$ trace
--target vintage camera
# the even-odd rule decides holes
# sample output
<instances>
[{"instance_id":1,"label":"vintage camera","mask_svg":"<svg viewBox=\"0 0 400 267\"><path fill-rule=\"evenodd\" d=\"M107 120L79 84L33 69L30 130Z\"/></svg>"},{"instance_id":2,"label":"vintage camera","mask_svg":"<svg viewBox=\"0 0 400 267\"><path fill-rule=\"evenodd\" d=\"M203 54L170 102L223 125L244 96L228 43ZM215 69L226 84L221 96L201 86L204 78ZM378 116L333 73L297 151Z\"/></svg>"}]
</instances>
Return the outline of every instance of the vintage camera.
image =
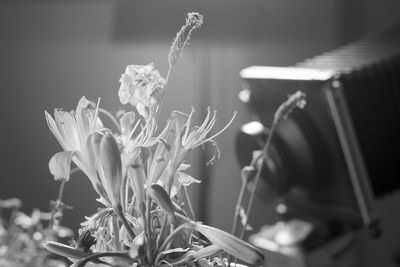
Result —
<instances>
[{"instance_id":1,"label":"vintage camera","mask_svg":"<svg viewBox=\"0 0 400 267\"><path fill-rule=\"evenodd\" d=\"M399 86L400 80L393 75L400 70L399 58L395 57L390 61L384 61L385 67L377 65L344 73L338 71L296 67L250 67L241 71L243 85L239 97L246 105L255 120L244 124L237 135L236 146L239 163L242 167L251 161L251 151L261 149L268 134L268 127L272 121L276 108L286 99L288 95L300 90L307 94L307 106L303 109L297 109L285 120L280 123L272 139L269 157L265 160L257 195L265 201L275 203L280 219L275 225L267 227L264 232L252 237L253 242L261 246L265 245L265 241L278 242L277 246L289 244L291 248L296 247L302 251L301 255L317 255L328 246L333 258L352 243L354 233L359 229L368 228L373 236L379 236L379 222L374 209L374 200L400 188L399 174L400 150L399 142L400 132ZM292 232L292 236L286 234L286 239L276 240L276 235L285 236L280 231ZM386 74L389 80L383 79Z\"/></svg>"}]
</instances>

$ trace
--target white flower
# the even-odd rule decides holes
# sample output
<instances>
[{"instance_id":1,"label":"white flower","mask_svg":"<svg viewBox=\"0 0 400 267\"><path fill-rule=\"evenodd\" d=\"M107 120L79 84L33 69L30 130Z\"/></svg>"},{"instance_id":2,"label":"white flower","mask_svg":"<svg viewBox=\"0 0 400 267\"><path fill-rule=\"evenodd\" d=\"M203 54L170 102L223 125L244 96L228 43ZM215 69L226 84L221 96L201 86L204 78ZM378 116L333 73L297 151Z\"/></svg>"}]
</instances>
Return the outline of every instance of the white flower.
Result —
<instances>
[{"instance_id":1,"label":"white flower","mask_svg":"<svg viewBox=\"0 0 400 267\"><path fill-rule=\"evenodd\" d=\"M136 108L140 115L147 119L150 116L154 115L159 105L167 81L161 76L158 70L154 68L154 64L151 63L147 65L128 65L124 73L119 80L121 84L118 93L121 103L125 105L125 104L129 103Z\"/></svg>"},{"instance_id":2,"label":"white flower","mask_svg":"<svg viewBox=\"0 0 400 267\"><path fill-rule=\"evenodd\" d=\"M71 160L93 181L95 174L95 168L88 158L86 147L86 140L90 134L103 128L101 121L98 117L97 110L93 108L91 103L84 97L82 97L79 102L76 111L66 112L60 109L55 109L54 114L54 118L45 110L45 115L49 128L63 149L64 151L55 154L50 161L50 170L57 180L60 178L67 180L69 179L69 167Z\"/></svg>"},{"instance_id":3,"label":"white flower","mask_svg":"<svg viewBox=\"0 0 400 267\"><path fill-rule=\"evenodd\" d=\"M220 152L217 144L213 139L226 130L232 122L236 114L236 111L231 119L223 129L212 135L208 136L215 124L216 120L216 112L215 110L211 116L210 108L208 108L206 117L200 126L191 127L191 123L194 112L193 107L191 112L189 115L176 111L172 112L171 116L166 128L160 136L161 143L159 145L154 155L153 162L151 166L150 175L153 183L161 179L160 183L166 186L167 189L170 193L173 186L174 181L178 182L182 185L188 183L185 178L189 178L187 175L178 168L186 165L181 165L191 150L206 143L211 143L214 147L213 156L206 164L213 164L215 160L219 158ZM192 184L195 180L195 179L190 178Z\"/></svg>"},{"instance_id":4,"label":"white flower","mask_svg":"<svg viewBox=\"0 0 400 267\"><path fill-rule=\"evenodd\" d=\"M182 151L180 156L178 156L179 160L178 163L180 164L185 157L187 152L197 147L206 143L211 143L214 147L214 154L212 158L207 164L212 164L219 156L219 149L217 143L213 139L219 135L226 130L233 121L236 115L236 111L229 122L221 130L209 137L208 135L214 126L216 121L216 111L214 111L211 116L210 108L208 106L206 117L203 122L200 126L196 126L191 128L191 121L195 110L192 107L192 110L180 135L180 140Z\"/></svg>"},{"instance_id":5,"label":"white flower","mask_svg":"<svg viewBox=\"0 0 400 267\"><path fill-rule=\"evenodd\" d=\"M55 108L54 114L54 118L45 110L45 115L49 128L63 149L65 151L56 153L49 161L49 168L55 179L59 179L67 181L69 180L71 160L89 177L94 188L102 198L103 202L107 203L108 201L103 188L98 180L96 172L96 167L94 161L90 158L87 141L89 136L93 133L104 129L102 122L98 117L98 107L94 108L91 102L82 96L75 111L67 112Z\"/></svg>"}]
</instances>

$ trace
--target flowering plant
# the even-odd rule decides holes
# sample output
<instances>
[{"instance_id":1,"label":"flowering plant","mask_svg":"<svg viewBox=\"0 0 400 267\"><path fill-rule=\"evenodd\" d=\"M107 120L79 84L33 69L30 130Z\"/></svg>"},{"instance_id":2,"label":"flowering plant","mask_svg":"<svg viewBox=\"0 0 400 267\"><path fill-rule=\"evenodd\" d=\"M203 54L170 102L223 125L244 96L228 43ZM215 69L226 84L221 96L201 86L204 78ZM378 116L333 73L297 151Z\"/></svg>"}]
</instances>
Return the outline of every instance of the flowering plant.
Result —
<instances>
[{"instance_id":1,"label":"flowering plant","mask_svg":"<svg viewBox=\"0 0 400 267\"><path fill-rule=\"evenodd\" d=\"M87 218L81 225L78 240L72 245L67 245L50 240L43 242L43 246L51 252L68 258L75 263L70 266L81 267L89 263L101 266L194 266L227 265L229 261L220 256L226 253L245 263L253 265L263 265L263 256L256 248L233 235L213 227L205 225L195 220L187 191L189 185L200 182L186 172L190 166L185 160L192 150L206 143L213 143L214 153L209 163L213 163L219 156L218 146L214 139L229 126L235 114L223 129L210 136L216 120L216 112L209 109L203 123L198 126L191 126L194 109L188 114L177 111L172 112L164 129L158 132L158 119L172 69L177 62L193 31L201 26L203 19L199 13L188 13L186 23L177 34L174 40L168 57L169 69L165 79L153 65L129 65L120 79L119 97L121 104L130 104L135 110L123 112L116 118L101 108L98 100L96 104L82 97L75 111L67 112L60 109L55 109L53 118L47 111L45 115L48 126L64 151L56 153L50 160L49 168L55 179L61 181L62 187L69 180L72 173L78 169L85 173L99 196L98 200L102 205L95 214ZM101 122L100 114L107 114L116 125L118 132L114 133ZM71 161L78 167L71 170Z\"/></svg>"}]
</instances>

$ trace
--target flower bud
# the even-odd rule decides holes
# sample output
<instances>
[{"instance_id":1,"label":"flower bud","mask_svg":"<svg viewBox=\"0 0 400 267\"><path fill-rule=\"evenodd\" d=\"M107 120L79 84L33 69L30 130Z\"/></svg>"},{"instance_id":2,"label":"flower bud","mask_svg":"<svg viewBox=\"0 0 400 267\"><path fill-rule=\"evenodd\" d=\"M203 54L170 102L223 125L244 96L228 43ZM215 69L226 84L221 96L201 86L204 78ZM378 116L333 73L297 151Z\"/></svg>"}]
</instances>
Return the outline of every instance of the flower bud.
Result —
<instances>
[{"instance_id":1,"label":"flower bud","mask_svg":"<svg viewBox=\"0 0 400 267\"><path fill-rule=\"evenodd\" d=\"M100 178L108 196L109 196L113 206L116 207L120 202L120 192L122 181L122 169L120 152L117 144L112 134L106 133L103 137L100 142L99 155L99 170Z\"/></svg>"}]
</instances>

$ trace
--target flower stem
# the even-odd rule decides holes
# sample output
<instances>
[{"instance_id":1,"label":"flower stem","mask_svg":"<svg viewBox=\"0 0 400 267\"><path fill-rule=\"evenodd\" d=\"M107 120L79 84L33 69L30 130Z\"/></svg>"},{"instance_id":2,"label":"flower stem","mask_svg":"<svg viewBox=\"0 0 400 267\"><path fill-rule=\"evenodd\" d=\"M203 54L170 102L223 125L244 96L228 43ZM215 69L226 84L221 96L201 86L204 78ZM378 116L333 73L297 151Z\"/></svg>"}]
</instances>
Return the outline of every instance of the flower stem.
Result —
<instances>
[{"instance_id":1,"label":"flower stem","mask_svg":"<svg viewBox=\"0 0 400 267\"><path fill-rule=\"evenodd\" d=\"M158 123L159 116L164 102L165 97L168 84L170 74L172 70L172 66L169 66L169 67L165 81L165 85L163 89L159 105L156 111L156 118L155 122Z\"/></svg>"},{"instance_id":2,"label":"flower stem","mask_svg":"<svg viewBox=\"0 0 400 267\"><path fill-rule=\"evenodd\" d=\"M113 229L114 233L115 249L116 251L120 251L121 250L121 246L119 238L119 229L118 218L117 218L114 213L112 217Z\"/></svg>"},{"instance_id":3,"label":"flower stem","mask_svg":"<svg viewBox=\"0 0 400 267\"><path fill-rule=\"evenodd\" d=\"M190 198L186 187L184 186L183 185L184 196L185 194L186 201L188 205L191 216L191 218L194 222L195 220L195 216L193 208L191 204Z\"/></svg>"},{"instance_id":4,"label":"flower stem","mask_svg":"<svg viewBox=\"0 0 400 267\"><path fill-rule=\"evenodd\" d=\"M259 163L260 158L264 158L264 162L268 157L268 151L271 143L272 137L275 131L278 124L278 120L274 120L267 138L267 140L263 149L262 153L261 153L251 161L251 166L256 168L257 172L255 177L254 184L252 187L251 192L249 198L249 200L245 214L247 219L246 224L250 215L252 206L254 199L255 194L255 190L260 179L261 173L263 166L263 162ZM239 238L243 238L245 230L246 230L246 225L243 225Z\"/></svg>"},{"instance_id":5,"label":"flower stem","mask_svg":"<svg viewBox=\"0 0 400 267\"><path fill-rule=\"evenodd\" d=\"M114 209L117 214L122 222L132 240L136 237L125 216L123 213L123 210L121 205L119 203Z\"/></svg>"},{"instance_id":6,"label":"flower stem","mask_svg":"<svg viewBox=\"0 0 400 267\"><path fill-rule=\"evenodd\" d=\"M241 239L243 239L244 234L246 230L246 228L251 211L251 210L253 203L255 194L255 190L261 175L261 172L263 164L262 163L258 166L254 184L252 187L247 207L245 214L246 214L245 219L246 217L245 224L242 226L241 231L239 237Z\"/></svg>"},{"instance_id":7,"label":"flower stem","mask_svg":"<svg viewBox=\"0 0 400 267\"><path fill-rule=\"evenodd\" d=\"M48 233L50 233L50 232L54 226L55 222L55 216L58 211L62 211L63 207L63 203L62 200L64 192L64 190L66 182L65 180L62 180L60 186L57 199L55 201L51 211L51 217L50 221L48 225ZM80 168L76 167L70 171L70 176L79 170L79 169Z\"/></svg>"},{"instance_id":8,"label":"flower stem","mask_svg":"<svg viewBox=\"0 0 400 267\"><path fill-rule=\"evenodd\" d=\"M248 180L242 179L242 183L239 194L237 202L235 209L234 216L233 224L231 232L234 235L236 235L237 230L237 226L239 218L240 210L242 206L244 195L247 183L247 181Z\"/></svg>"},{"instance_id":9,"label":"flower stem","mask_svg":"<svg viewBox=\"0 0 400 267\"><path fill-rule=\"evenodd\" d=\"M158 236L156 242L156 244L157 250L160 246L160 241L161 241L165 231L165 229L167 225L167 216L169 215L165 214L164 213L163 224L161 228L160 234Z\"/></svg>"},{"instance_id":10,"label":"flower stem","mask_svg":"<svg viewBox=\"0 0 400 267\"><path fill-rule=\"evenodd\" d=\"M59 194L58 193L58 198L57 200L61 202L62 202L63 192L64 194L64 189L66 181L64 180L63 180L60 185Z\"/></svg>"},{"instance_id":11,"label":"flower stem","mask_svg":"<svg viewBox=\"0 0 400 267\"><path fill-rule=\"evenodd\" d=\"M187 226L186 222L178 227L173 231L170 234L164 241L159 250L160 252L164 251L167 246L172 240L172 239L176 234ZM156 258L155 263L157 264L160 259L160 257L164 254L159 253Z\"/></svg>"},{"instance_id":12,"label":"flower stem","mask_svg":"<svg viewBox=\"0 0 400 267\"><path fill-rule=\"evenodd\" d=\"M147 253L148 261L151 265L153 263L153 259L151 241L151 225L150 221L151 217L151 210L150 212L151 206L151 199L149 195L150 194L147 194L146 207L145 226L145 231L147 243Z\"/></svg>"},{"instance_id":13,"label":"flower stem","mask_svg":"<svg viewBox=\"0 0 400 267\"><path fill-rule=\"evenodd\" d=\"M83 259L76 263L77 264L76 267L83 267L89 262L96 259L103 257L117 257L126 259L133 263L133 261L129 256L128 254L119 252L102 252L104 253L99 253L93 254Z\"/></svg>"}]
</instances>

